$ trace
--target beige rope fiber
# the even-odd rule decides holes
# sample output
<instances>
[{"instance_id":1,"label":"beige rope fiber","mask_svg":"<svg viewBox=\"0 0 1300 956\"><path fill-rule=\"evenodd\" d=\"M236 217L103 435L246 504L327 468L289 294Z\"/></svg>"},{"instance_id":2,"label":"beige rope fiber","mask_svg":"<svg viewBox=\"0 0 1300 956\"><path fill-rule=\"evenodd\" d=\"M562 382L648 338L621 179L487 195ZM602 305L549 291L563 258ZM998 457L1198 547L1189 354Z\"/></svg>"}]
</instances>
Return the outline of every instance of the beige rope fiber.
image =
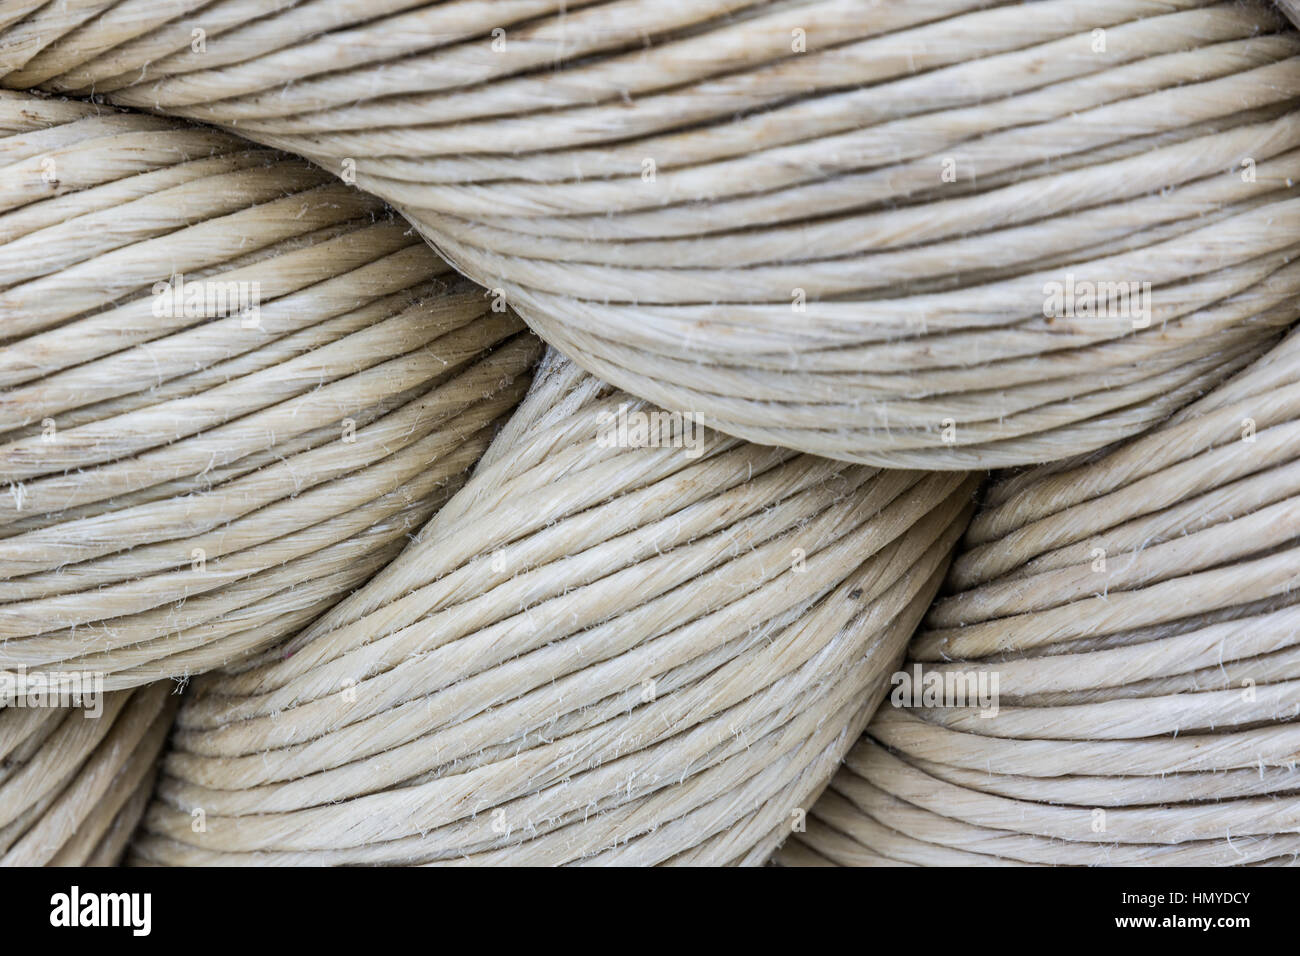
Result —
<instances>
[{"instance_id":1,"label":"beige rope fiber","mask_svg":"<svg viewBox=\"0 0 1300 956\"><path fill-rule=\"evenodd\" d=\"M107 693L99 702L102 712L72 707L0 708L0 866L112 866L121 858L131 834L146 807L156 772L156 765L177 701L166 683L156 683L144 689Z\"/></svg>"},{"instance_id":2,"label":"beige rope fiber","mask_svg":"<svg viewBox=\"0 0 1300 956\"><path fill-rule=\"evenodd\" d=\"M1294 864L1300 849L1300 459L1300 333L1294 333L1264 359L1160 427L1089 458L1024 472L996 484L969 529L948 581L956 591L937 601L909 650L915 662L938 678L963 677L967 688L998 675L997 715L981 717L979 704L900 708L885 705L811 814L808 827L780 854L783 863L900 864Z\"/></svg>"},{"instance_id":3,"label":"beige rope fiber","mask_svg":"<svg viewBox=\"0 0 1300 956\"><path fill-rule=\"evenodd\" d=\"M516 317L451 272L406 225L373 199L302 163L215 131L27 94L0 95L0 493L0 669L23 673L47 668L103 673L109 690L196 673L246 656L303 627L381 568L459 484L524 390L541 346Z\"/></svg>"},{"instance_id":4,"label":"beige rope fiber","mask_svg":"<svg viewBox=\"0 0 1300 956\"><path fill-rule=\"evenodd\" d=\"M880 470L738 441L679 419L639 419L659 412L605 385L551 352L527 397L469 480L398 559L310 628L254 665L200 677L180 713L158 789L133 852L139 861L171 864L588 863L762 863L830 775L873 711L882 685L935 591L972 507L973 475Z\"/></svg>"},{"instance_id":5,"label":"beige rope fiber","mask_svg":"<svg viewBox=\"0 0 1300 956\"><path fill-rule=\"evenodd\" d=\"M79 3L14 0L0 32L0 84L88 95L201 120L307 157L398 207L459 270L505 297L543 337L601 378L663 407L700 414L725 433L851 461L896 467L957 469L1041 462L1093 449L1151 426L1239 368L1297 315L1300 148L1300 36L1271 4L1196 0L963 0L860 2L477 0L316 0L96 0ZM1056 302L1051 289L1077 285L1079 302Z\"/></svg>"}]
</instances>

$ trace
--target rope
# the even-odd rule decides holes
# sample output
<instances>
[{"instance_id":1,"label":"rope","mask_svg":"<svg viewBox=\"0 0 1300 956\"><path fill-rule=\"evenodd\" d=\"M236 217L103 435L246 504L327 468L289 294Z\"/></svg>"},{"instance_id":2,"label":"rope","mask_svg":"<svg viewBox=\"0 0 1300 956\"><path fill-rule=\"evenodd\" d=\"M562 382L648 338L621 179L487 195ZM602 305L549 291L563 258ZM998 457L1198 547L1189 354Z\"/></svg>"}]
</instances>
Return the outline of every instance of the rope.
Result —
<instances>
[{"instance_id":1,"label":"rope","mask_svg":"<svg viewBox=\"0 0 1300 956\"><path fill-rule=\"evenodd\" d=\"M101 713L70 706L26 709L10 706L0 709L0 866L115 866L146 806L177 700L162 682L143 689L105 694L100 701Z\"/></svg>"},{"instance_id":2,"label":"rope","mask_svg":"<svg viewBox=\"0 0 1300 956\"><path fill-rule=\"evenodd\" d=\"M306 157L396 206L458 270L505 297L540 335L595 375L664 408L701 415L728 435L886 467L968 469L1047 461L1096 449L1151 427L1258 356L1297 315L1300 142L1300 37L1270 4L1194 0L1048 0L1028 4L970 0L874 4L868 17L853 0L722 0L567 2L544 0L275 4L104 0L84 5L17 3L0 35L0 84L84 95L200 120ZM1053 306L1051 288L1102 283L1083 297L1104 315Z\"/></svg>"},{"instance_id":3,"label":"rope","mask_svg":"<svg viewBox=\"0 0 1300 956\"><path fill-rule=\"evenodd\" d=\"M159 787L133 851L136 862L299 864L493 863L540 864L762 863L810 804L874 709L882 684L931 598L969 515L974 476L880 470L744 443L646 406L550 353L529 393L470 479L399 558L289 643L252 664L200 678L180 714ZM200 809L207 827L191 826Z\"/></svg>"},{"instance_id":4,"label":"rope","mask_svg":"<svg viewBox=\"0 0 1300 956\"><path fill-rule=\"evenodd\" d=\"M385 565L458 486L522 391L540 348L515 317L457 277L377 201L302 163L211 130L26 94L4 93L0 106L0 402L0 671L55 669L101 673L109 690L197 673L250 655L303 627Z\"/></svg>"},{"instance_id":5,"label":"rope","mask_svg":"<svg viewBox=\"0 0 1300 956\"><path fill-rule=\"evenodd\" d=\"M991 489L952 565L948 594L936 601L909 650L909 664L933 675L933 686L990 686L997 677L998 706L946 697L882 708L812 812L809 825L780 855L782 863L1132 865L1292 864L1300 850L1300 779L1295 762L1300 739L1300 589L1300 335L1293 333L1263 359L1155 430L1094 455L1008 477Z\"/></svg>"}]
</instances>

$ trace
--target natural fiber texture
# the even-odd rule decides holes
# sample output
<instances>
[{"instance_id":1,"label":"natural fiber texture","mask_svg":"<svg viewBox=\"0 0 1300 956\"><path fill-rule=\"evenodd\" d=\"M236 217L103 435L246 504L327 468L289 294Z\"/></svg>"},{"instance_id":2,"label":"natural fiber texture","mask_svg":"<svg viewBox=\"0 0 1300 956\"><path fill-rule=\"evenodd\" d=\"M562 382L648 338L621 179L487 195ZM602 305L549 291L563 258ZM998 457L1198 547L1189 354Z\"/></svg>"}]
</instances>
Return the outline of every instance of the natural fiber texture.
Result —
<instances>
[{"instance_id":1,"label":"natural fiber texture","mask_svg":"<svg viewBox=\"0 0 1300 956\"><path fill-rule=\"evenodd\" d=\"M955 469L1045 461L1093 449L1153 425L1255 356L1297 314L1300 145L1300 37L1270 4L1197 0L1049 0L1025 4L970 0L859 2L463 0L327 0L290 6L275 0L100 0L70 4L15 0L0 34L0 83L84 94L203 120L308 157L397 205L460 270L506 297L541 335L600 377L661 406L698 413L734 436L885 466ZM1150 283L1141 316L1059 313L1044 302L1050 282Z\"/></svg>"},{"instance_id":2,"label":"natural fiber texture","mask_svg":"<svg viewBox=\"0 0 1300 956\"><path fill-rule=\"evenodd\" d=\"M980 716L978 706L902 709L885 705L813 811L809 826L780 856L786 863L1291 864L1300 852L1300 526L1300 332L1243 373L1157 429L1090 458L1030 471L1001 481L975 519L949 578L957 592L938 600L910 649L911 656L936 675L998 675L1000 703L996 716Z\"/></svg>"},{"instance_id":3,"label":"natural fiber texture","mask_svg":"<svg viewBox=\"0 0 1300 956\"><path fill-rule=\"evenodd\" d=\"M214 131L72 103L6 92L0 102L0 274L0 669L103 671L110 690L195 673L241 658L299 630L382 567L458 485L522 393L541 346L513 314L492 311L492 299L453 274L382 204L302 163ZM238 311L187 290L243 289L252 307ZM167 306L167 283L185 295Z\"/></svg>"},{"instance_id":4,"label":"natural fiber texture","mask_svg":"<svg viewBox=\"0 0 1300 956\"><path fill-rule=\"evenodd\" d=\"M107 694L102 699L102 713L91 717L79 707L0 708L0 866L109 866L117 864L145 807L154 782L156 764L178 700L164 682L146 688Z\"/></svg>"},{"instance_id":5,"label":"natural fiber texture","mask_svg":"<svg viewBox=\"0 0 1300 956\"><path fill-rule=\"evenodd\" d=\"M1279 5L1293 23L1300 27L1300 0L1277 0Z\"/></svg>"},{"instance_id":6,"label":"natural fiber texture","mask_svg":"<svg viewBox=\"0 0 1300 956\"><path fill-rule=\"evenodd\" d=\"M873 712L881 685L931 598L969 514L974 478L952 473L882 472L685 428L675 434L684 448L603 440L609 416L651 411L551 354L526 400L468 482L399 558L350 599L254 667L202 677L181 711L159 788L134 852L140 861L174 864L401 863L759 863L767 858Z\"/></svg>"}]
</instances>

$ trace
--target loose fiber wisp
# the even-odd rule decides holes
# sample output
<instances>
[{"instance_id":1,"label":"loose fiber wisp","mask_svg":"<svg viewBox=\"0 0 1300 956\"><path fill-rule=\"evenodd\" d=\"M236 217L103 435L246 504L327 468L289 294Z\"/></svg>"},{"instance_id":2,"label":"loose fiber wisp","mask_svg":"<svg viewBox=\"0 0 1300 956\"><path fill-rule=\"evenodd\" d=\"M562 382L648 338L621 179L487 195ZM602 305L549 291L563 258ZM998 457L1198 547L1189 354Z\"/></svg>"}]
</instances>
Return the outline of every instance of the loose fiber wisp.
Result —
<instances>
[{"instance_id":1,"label":"loose fiber wisp","mask_svg":"<svg viewBox=\"0 0 1300 956\"><path fill-rule=\"evenodd\" d=\"M975 518L949 578L954 591L936 602L909 651L913 666L934 676L935 701L883 707L810 815L808 827L781 850L785 863L1143 865L1294 864L1300 851L1300 373L1300 333L1294 333L1266 357L1157 429L1084 460L1035 469L1000 482ZM940 695L939 687L995 686L997 701L963 702Z\"/></svg>"},{"instance_id":2,"label":"loose fiber wisp","mask_svg":"<svg viewBox=\"0 0 1300 956\"><path fill-rule=\"evenodd\" d=\"M932 597L970 512L974 476L875 469L742 442L643 405L553 355L471 479L404 553L365 587L256 665L200 677L180 713L156 796L133 850L136 861L172 864L401 863L761 864L802 816L880 699L883 682Z\"/></svg>"},{"instance_id":3,"label":"loose fiber wisp","mask_svg":"<svg viewBox=\"0 0 1300 956\"><path fill-rule=\"evenodd\" d=\"M75 103L5 92L0 103L0 394L0 671L23 674L48 669L102 674L109 690L196 673L245 656L304 626L382 567L460 482L523 391L541 346L514 315L454 274L377 201L293 159L212 130Z\"/></svg>"},{"instance_id":4,"label":"loose fiber wisp","mask_svg":"<svg viewBox=\"0 0 1300 956\"><path fill-rule=\"evenodd\" d=\"M704 0L444 2L103 2L81 6L25 0L10 5L0 37L0 84L86 95L202 120L301 155L394 204L465 274L503 295L543 337L601 378L668 409L699 414L725 433L865 464L956 469L1042 462L1086 451L1149 427L1236 370L1296 317L1297 270L1289 266L1300 229L1300 36L1271 3L1194 0L1096 0L887 2Z\"/></svg>"}]
</instances>

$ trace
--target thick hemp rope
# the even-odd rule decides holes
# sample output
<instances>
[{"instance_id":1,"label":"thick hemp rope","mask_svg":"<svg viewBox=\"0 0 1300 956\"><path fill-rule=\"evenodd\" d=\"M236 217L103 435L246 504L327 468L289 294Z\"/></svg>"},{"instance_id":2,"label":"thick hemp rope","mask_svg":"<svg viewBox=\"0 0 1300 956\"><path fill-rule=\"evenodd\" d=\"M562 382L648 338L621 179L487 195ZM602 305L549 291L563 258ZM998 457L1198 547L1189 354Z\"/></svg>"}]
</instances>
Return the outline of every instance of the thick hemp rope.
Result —
<instances>
[{"instance_id":1,"label":"thick hemp rope","mask_svg":"<svg viewBox=\"0 0 1300 956\"><path fill-rule=\"evenodd\" d=\"M379 202L300 162L215 131L81 104L6 92L0 98L0 671L22 675L46 669L101 673L109 690L196 673L246 656L305 626L387 563L461 482L523 390L541 347L518 318L457 276Z\"/></svg>"},{"instance_id":2,"label":"thick hemp rope","mask_svg":"<svg viewBox=\"0 0 1300 956\"><path fill-rule=\"evenodd\" d=\"M153 803L133 848L136 861L170 864L598 863L761 864L804 813L876 706L884 680L933 596L970 512L975 476L875 469L742 442L637 402L551 353L523 403L467 482L396 561L304 632L252 665L204 675L182 707Z\"/></svg>"},{"instance_id":3,"label":"thick hemp rope","mask_svg":"<svg viewBox=\"0 0 1300 956\"><path fill-rule=\"evenodd\" d=\"M82 4L15 0L0 25L0 84L84 95L201 120L306 157L398 207L460 271L504 296L541 335L594 374L659 406L702 415L724 433L841 459L894 467L958 469L1048 461L1100 447L1153 425L1241 367L1297 316L1300 149L1300 36L1271 4L1198 0L962 0L862 2L476 0L283 3L279 0L105 0Z\"/></svg>"},{"instance_id":4,"label":"thick hemp rope","mask_svg":"<svg viewBox=\"0 0 1300 956\"><path fill-rule=\"evenodd\" d=\"M971 526L949 579L954 591L936 602L909 651L914 666L953 686L998 680L997 710L940 696L936 706L883 707L811 813L808 826L779 855L784 863L1175 865L1293 864L1300 853L1300 528L1300 333L1293 334L1252 367L1150 433L1081 460L1029 471L996 484Z\"/></svg>"},{"instance_id":5,"label":"thick hemp rope","mask_svg":"<svg viewBox=\"0 0 1300 956\"><path fill-rule=\"evenodd\" d=\"M156 764L178 700L166 683L156 683L145 688L107 693L97 700L83 699L81 706L0 707L0 866L109 866L117 864L147 804L157 769Z\"/></svg>"}]
</instances>

